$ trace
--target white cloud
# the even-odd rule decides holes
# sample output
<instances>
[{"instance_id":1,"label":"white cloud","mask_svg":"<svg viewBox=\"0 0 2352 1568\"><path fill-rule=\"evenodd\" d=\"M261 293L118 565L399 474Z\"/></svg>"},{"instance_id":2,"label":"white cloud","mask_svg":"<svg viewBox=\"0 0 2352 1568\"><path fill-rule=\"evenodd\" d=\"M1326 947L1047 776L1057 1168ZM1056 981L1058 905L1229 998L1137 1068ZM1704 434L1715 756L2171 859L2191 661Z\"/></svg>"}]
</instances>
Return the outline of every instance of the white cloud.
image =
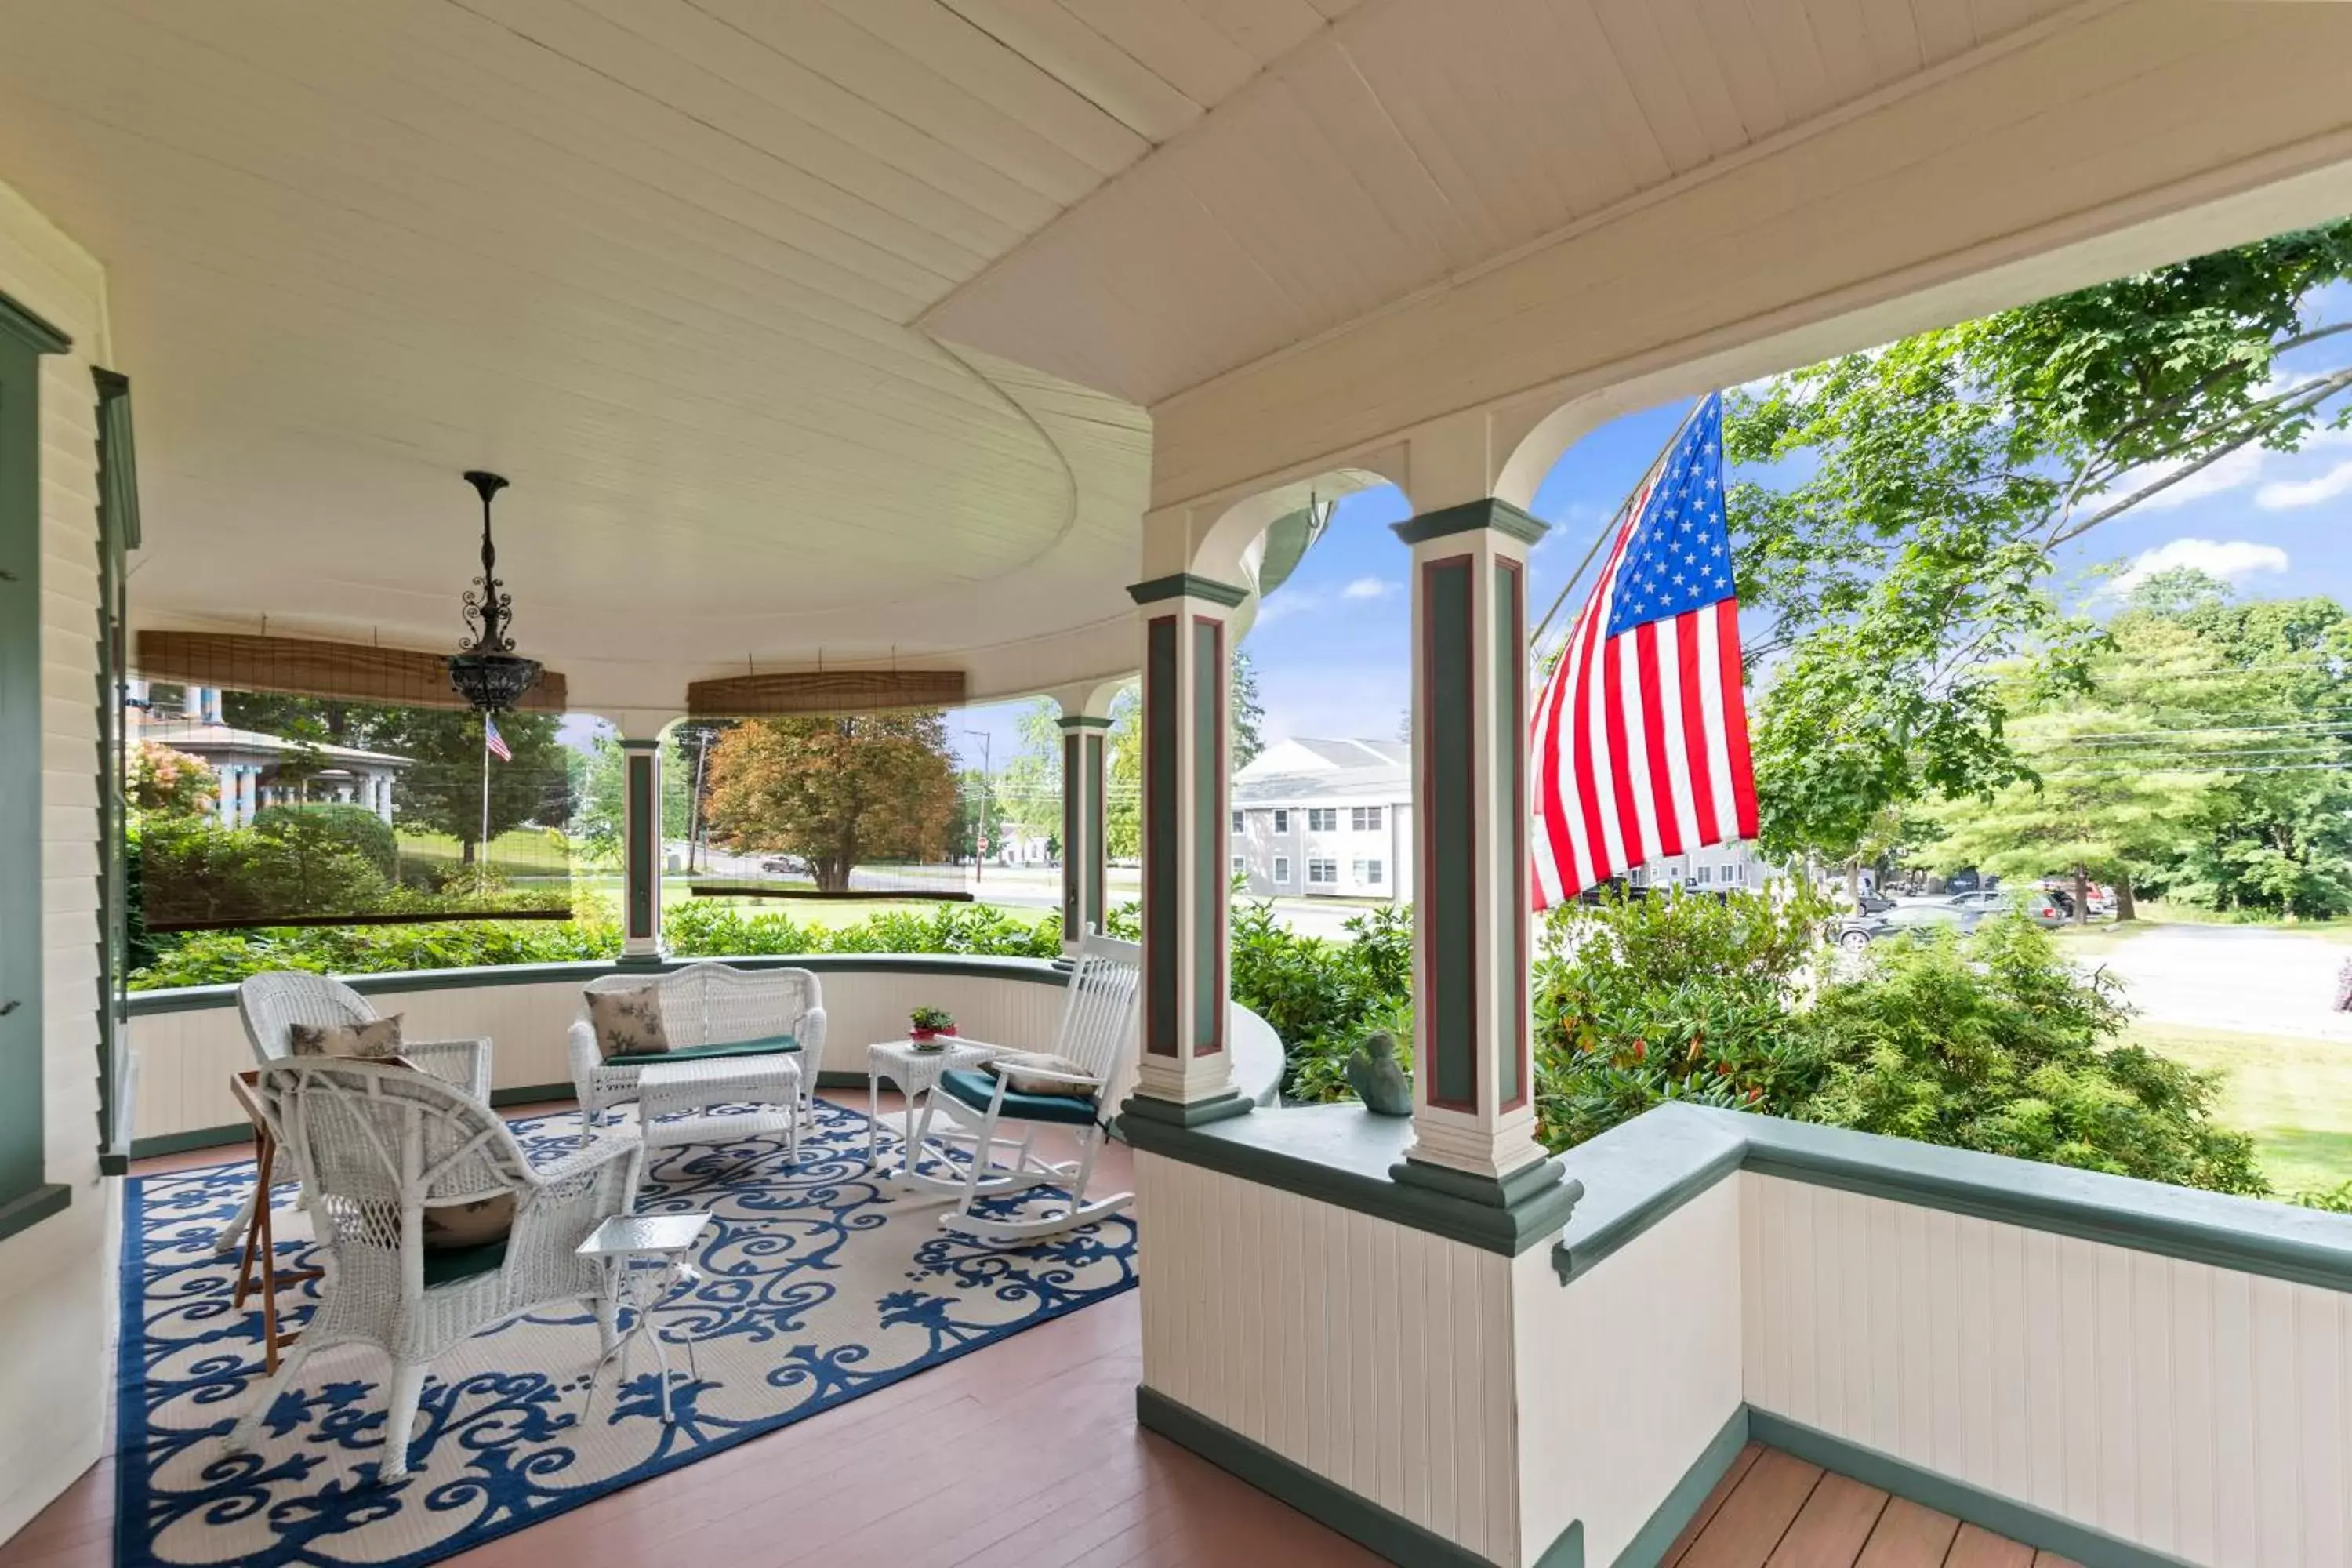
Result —
<instances>
[{"instance_id":1,"label":"white cloud","mask_svg":"<svg viewBox=\"0 0 2352 1568\"><path fill-rule=\"evenodd\" d=\"M2266 510L2287 510L2315 505L2352 490L2352 461L2347 461L2313 479L2298 481L2278 481L2264 485L2256 492L2255 504Z\"/></svg>"},{"instance_id":2,"label":"white cloud","mask_svg":"<svg viewBox=\"0 0 2352 1568\"><path fill-rule=\"evenodd\" d=\"M2256 573L2284 573L2290 564L2286 552L2275 546L2242 541L2224 542L2183 537L2142 552L2109 585L2107 592L2122 596L2155 574L2172 568L2189 568L2233 584Z\"/></svg>"},{"instance_id":3,"label":"white cloud","mask_svg":"<svg viewBox=\"0 0 2352 1568\"><path fill-rule=\"evenodd\" d=\"M1374 576L1363 576L1350 581L1341 591L1341 597L1348 600L1372 600L1385 597L1394 591L1394 584Z\"/></svg>"},{"instance_id":4,"label":"white cloud","mask_svg":"<svg viewBox=\"0 0 2352 1568\"><path fill-rule=\"evenodd\" d=\"M1260 602L1254 624L1261 626L1319 608L1323 598L1316 592L1286 587L1265 598Z\"/></svg>"}]
</instances>

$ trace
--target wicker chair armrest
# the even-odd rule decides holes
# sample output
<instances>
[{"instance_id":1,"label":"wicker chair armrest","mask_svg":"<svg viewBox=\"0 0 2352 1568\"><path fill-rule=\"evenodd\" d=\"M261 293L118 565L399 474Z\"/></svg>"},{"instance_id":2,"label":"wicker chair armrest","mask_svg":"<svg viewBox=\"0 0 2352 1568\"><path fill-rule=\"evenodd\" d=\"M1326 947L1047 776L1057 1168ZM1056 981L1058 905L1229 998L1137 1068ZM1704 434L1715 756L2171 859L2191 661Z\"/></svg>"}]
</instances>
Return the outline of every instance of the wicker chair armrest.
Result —
<instances>
[{"instance_id":1,"label":"wicker chair armrest","mask_svg":"<svg viewBox=\"0 0 2352 1568\"><path fill-rule=\"evenodd\" d=\"M811 1006L803 1016L798 1032L804 1071L813 1085L820 1069L826 1038L827 1015L824 1005Z\"/></svg>"},{"instance_id":2,"label":"wicker chair armrest","mask_svg":"<svg viewBox=\"0 0 2352 1568\"><path fill-rule=\"evenodd\" d=\"M584 1147L577 1148L547 1164L532 1166L533 1176L541 1186L558 1184L615 1161L641 1156L642 1145L635 1137L608 1137L600 1135L592 1139Z\"/></svg>"}]
</instances>

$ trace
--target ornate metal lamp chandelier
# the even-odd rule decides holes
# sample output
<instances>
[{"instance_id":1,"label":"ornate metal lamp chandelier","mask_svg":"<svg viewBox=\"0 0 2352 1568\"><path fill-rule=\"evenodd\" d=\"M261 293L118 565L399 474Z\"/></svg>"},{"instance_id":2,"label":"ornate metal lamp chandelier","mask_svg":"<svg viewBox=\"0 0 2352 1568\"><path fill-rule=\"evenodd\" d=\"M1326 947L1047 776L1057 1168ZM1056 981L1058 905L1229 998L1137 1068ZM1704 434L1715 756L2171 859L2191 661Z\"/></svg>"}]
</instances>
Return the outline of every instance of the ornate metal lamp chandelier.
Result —
<instances>
[{"instance_id":1,"label":"ornate metal lamp chandelier","mask_svg":"<svg viewBox=\"0 0 2352 1568\"><path fill-rule=\"evenodd\" d=\"M499 474L477 470L463 475L481 497L482 508L481 573L463 596L463 618L474 640L447 660L451 686L475 709L487 713L508 710L540 680L543 669L540 662L516 654L509 633L511 619L510 598L495 573L496 559L491 523L492 499L509 481Z\"/></svg>"}]
</instances>

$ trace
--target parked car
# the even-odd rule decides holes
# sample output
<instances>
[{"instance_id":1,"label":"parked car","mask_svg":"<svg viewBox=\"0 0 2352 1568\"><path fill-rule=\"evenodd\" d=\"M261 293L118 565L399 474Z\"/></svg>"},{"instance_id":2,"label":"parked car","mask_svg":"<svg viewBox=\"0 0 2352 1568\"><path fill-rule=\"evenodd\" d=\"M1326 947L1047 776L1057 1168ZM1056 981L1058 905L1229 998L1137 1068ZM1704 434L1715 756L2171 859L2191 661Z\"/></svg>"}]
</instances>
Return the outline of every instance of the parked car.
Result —
<instances>
[{"instance_id":1,"label":"parked car","mask_svg":"<svg viewBox=\"0 0 2352 1568\"><path fill-rule=\"evenodd\" d=\"M1985 907L1966 905L1956 900L1927 900L1895 905L1883 912L1848 917L1841 921L1835 941L1848 951L1862 951L1874 942L1934 929L1948 929L1962 935L1973 931L1990 910Z\"/></svg>"},{"instance_id":2,"label":"parked car","mask_svg":"<svg viewBox=\"0 0 2352 1568\"><path fill-rule=\"evenodd\" d=\"M800 858L789 855L774 855L763 858L761 863L761 870L766 874L791 876L806 874L808 868L805 861Z\"/></svg>"},{"instance_id":3,"label":"parked car","mask_svg":"<svg viewBox=\"0 0 2352 1568\"><path fill-rule=\"evenodd\" d=\"M2014 889L2011 888L1987 891L1980 890L1959 895L1949 901L1957 906L1975 910L1981 916L2016 909L2044 928L2065 924L2070 916L2050 893L2039 888Z\"/></svg>"}]
</instances>

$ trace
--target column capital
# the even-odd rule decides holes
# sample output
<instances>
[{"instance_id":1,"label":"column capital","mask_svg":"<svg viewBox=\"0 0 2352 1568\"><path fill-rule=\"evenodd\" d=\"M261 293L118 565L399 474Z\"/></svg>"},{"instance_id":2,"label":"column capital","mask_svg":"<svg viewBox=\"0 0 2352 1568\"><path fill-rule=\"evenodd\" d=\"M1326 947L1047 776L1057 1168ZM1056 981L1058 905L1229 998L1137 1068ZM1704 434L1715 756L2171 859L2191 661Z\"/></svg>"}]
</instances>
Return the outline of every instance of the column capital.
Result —
<instances>
[{"instance_id":1,"label":"column capital","mask_svg":"<svg viewBox=\"0 0 2352 1568\"><path fill-rule=\"evenodd\" d=\"M625 751L636 752L656 752L662 743L659 738L619 737L616 743Z\"/></svg>"},{"instance_id":2,"label":"column capital","mask_svg":"<svg viewBox=\"0 0 2352 1568\"><path fill-rule=\"evenodd\" d=\"M1510 503L1496 497L1425 512L1392 526L1392 531L1409 547L1464 533L1490 531L1532 547L1549 531L1548 525Z\"/></svg>"},{"instance_id":3,"label":"column capital","mask_svg":"<svg viewBox=\"0 0 2352 1568\"><path fill-rule=\"evenodd\" d=\"M1130 585L1127 592L1138 605L1149 605L1167 601L1187 598L1198 599L1227 608L1239 607L1249 596L1248 589L1188 573L1179 573Z\"/></svg>"},{"instance_id":4,"label":"column capital","mask_svg":"<svg viewBox=\"0 0 2352 1568\"><path fill-rule=\"evenodd\" d=\"M1081 731L1108 731L1112 727L1112 720L1108 717L1086 714L1063 715L1056 721L1057 726L1066 733Z\"/></svg>"}]
</instances>

